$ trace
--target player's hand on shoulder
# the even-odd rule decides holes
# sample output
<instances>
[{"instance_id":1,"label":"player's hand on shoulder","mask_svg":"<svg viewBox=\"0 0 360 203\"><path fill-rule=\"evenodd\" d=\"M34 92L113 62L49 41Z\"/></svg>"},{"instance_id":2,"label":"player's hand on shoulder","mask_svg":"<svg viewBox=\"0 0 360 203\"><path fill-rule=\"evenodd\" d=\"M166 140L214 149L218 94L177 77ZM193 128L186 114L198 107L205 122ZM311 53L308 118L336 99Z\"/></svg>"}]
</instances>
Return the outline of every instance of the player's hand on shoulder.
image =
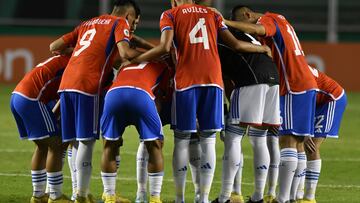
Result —
<instances>
[{"instance_id":1,"label":"player's hand on shoulder","mask_svg":"<svg viewBox=\"0 0 360 203\"><path fill-rule=\"evenodd\" d=\"M271 58L272 58L272 51L271 51L270 47L269 47L266 45L262 45L264 49L266 54Z\"/></svg>"},{"instance_id":2,"label":"player's hand on shoulder","mask_svg":"<svg viewBox=\"0 0 360 203\"><path fill-rule=\"evenodd\" d=\"M214 12L222 17L223 20L224 18L221 12L216 9L217 8L211 7L207 7Z\"/></svg>"},{"instance_id":3,"label":"player's hand on shoulder","mask_svg":"<svg viewBox=\"0 0 360 203\"><path fill-rule=\"evenodd\" d=\"M119 68L120 69L121 69L126 66L130 65L132 63L128 60L126 60L122 62Z\"/></svg>"}]
</instances>

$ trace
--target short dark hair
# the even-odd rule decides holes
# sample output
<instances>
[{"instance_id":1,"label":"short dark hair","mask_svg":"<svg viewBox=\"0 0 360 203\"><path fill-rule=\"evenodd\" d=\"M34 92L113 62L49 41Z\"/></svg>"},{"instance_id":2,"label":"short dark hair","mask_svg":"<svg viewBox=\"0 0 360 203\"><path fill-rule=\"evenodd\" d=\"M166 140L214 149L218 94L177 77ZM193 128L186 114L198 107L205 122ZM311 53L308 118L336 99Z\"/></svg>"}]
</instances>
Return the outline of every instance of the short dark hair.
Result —
<instances>
[{"instance_id":1,"label":"short dark hair","mask_svg":"<svg viewBox=\"0 0 360 203\"><path fill-rule=\"evenodd\" d=\"M114 7L118 7L131 6L135 9L136 17L138 17L141 13L141 11L139 5L133 0L115 0L114 3Z\"/></svg>"},{"instance_id":2,"label":"short dark hair","mask_svg":"<svg viewBox=\"0 0 360 203\"><path fill-rule=\"evenodd\" d=\"M249 8L247 9L252 10L249 6L245 5L237 5L233 7L231 11L230 21L231 20L235 20L236 11L243 8Z\"/></svg>"}]
</instances>

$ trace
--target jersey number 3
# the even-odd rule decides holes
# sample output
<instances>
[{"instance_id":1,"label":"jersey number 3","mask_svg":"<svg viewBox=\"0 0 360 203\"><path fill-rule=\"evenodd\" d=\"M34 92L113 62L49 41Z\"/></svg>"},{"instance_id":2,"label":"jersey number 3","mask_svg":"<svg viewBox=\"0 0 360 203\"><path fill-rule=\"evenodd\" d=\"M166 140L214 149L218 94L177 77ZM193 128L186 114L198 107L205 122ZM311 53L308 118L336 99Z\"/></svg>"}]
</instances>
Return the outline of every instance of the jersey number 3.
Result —
<instances>
[{"instance_id":1,"label":"jersey number 3","mask_svg":"<svg viewBox=\"0 0 360 203\"><path fill-rule=\"evenodd\" d=\"M74 56L79 56L82 51L83 51L90 46L91 42L93 39L96 33L96 29L94 28L95 29L91 29L85 32L81 38L79 44L81 47L81 48L74 52Z\"/></svg>"},{"instance_id":2,"label":"jersey number 3","mask_svg":"<svg viewBox=\"0 0 360 203\"><path fill-rule=\"evenodd\" d=\"M190 40L190 44L192 44L203 43L204 47L204 49L208 50L209 48L209 42L208 38L207 29L205 23L205 18L199 18L199 20L195 26L193 28L189 34ZM196 37L196 35L200 30L202 37Z\"/></svg>"}]
</instances>

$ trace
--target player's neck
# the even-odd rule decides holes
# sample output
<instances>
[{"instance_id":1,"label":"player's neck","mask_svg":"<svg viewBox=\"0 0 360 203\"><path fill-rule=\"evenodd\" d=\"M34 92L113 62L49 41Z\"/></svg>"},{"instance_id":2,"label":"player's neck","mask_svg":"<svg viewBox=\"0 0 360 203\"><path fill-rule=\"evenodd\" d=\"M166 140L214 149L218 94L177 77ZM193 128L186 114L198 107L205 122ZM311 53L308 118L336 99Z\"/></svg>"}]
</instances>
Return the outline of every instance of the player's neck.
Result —
<instances>
[{"instance_id":1,"label":"player's neck","mask_svg":"<svg viewBox=\"0 0 360 203\"><path fill-rule=\"evenodd\" d=\"M178 7L179 6L186 4L194 4L193 0L179 0L181 1L176 1Z\"/></svg>"}]
</instances>

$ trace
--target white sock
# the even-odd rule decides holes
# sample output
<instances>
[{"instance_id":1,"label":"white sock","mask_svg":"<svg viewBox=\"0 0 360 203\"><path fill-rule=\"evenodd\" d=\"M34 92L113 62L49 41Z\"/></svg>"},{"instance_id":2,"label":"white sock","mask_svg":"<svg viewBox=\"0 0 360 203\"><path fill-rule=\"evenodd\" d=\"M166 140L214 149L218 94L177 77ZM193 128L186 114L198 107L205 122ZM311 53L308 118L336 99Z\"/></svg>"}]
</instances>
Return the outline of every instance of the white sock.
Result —
<instances>
[{"instance_id":1,"label":"white sock","mask_svg":"<svg viewBox=\"0 0 360 203\"><path fill-rule=\"evenodd\" d=\"M47 173L49 185L49 197L53 200L54 200L61 197L62 195L63 176L63 175L62 171L58 171L60 172L49 172Z\"/></svg>"},{"instance_id":2,"label":"white sock","mask_svg":"<svg viewBox=\"0 0 360 203\"><path fill-rule=\"evenodd\" d=\"M239 195L242 195L241 187L242 181L242 172L244 164L243 165L244 161L243 154L242 152L240 156L240 164L234 180L233 188L233 192Z\"/></svg>"},{"instance_id":3,"label":"white sock","mask_svg":"<svg viewBox=\"0 0 360 203\"><path fill-rule=\"evenodd\" d=\"M120 166L121 159L120 155L116 155L115 159L116 157L116 169L118 170Z\"/></svg>"},{"instance_id":4,"label":"white sock","mask_svg":"<svg viewBox=\"0 0 360 203\"><path fill-rule=\"evenodd\" d=\"M301 178L305 175L306 165L306 156L305 152L299 152L298 155L298 162L297 166L292 183L290 195L290 200L296 200L297 192L300 188L299 189L299 184L301 180Z\"/></svg>"},{"instance_id":5,"label":"white sock","mask_svg":"<svg viewBox=\"0 0 360 203\"><path fill-rule=\"evenodd\" d=\"M136 164L137 172L137 197L143 196L147 191L147 179L148 177L147 170L149 155L145 145L144 142L140 142L137 152L136 160L137 160Z\"/></svg>"},{"instance_id":6,"label":"white sock","mask_svg":"<svg viewBox=\"0 0 360 203\"><path fill-rule=\"evenodd\" d=\"M74 200L75 200L76 196L77 186L76 173L75 160L77 153L77 149L74 147L68 149L68 163L71 175L72 187L72 195L71 199Z\"/></svg>"},{"instance_id":7,"label":"white sock","mask_svg":"<svg viewBox=\"0 0 360 203\"><path fill-rule=\"evenodd\" d=\"M149 177L149 189L150 195L156 197L160 197L161 190L162 184L164 173L162 170L161 172L153 173L148 173Z\"/></svg>"},{"instance_id":8,"label":"white sock","mask_svg":"<svg viewBox=\"0 0 360 203\"><path fill-rule=\"evenodd\" d=\"M200 144L199 139L195 139L190 141L189 150L189 159L191 172L192 176L192 180L194 185L195 193L196 196L200 196L200 162L201 152L201 148Z\"/></svg>"},{"instance_id":9,"label":"white sock","mask_svg":"<svg viewBox=\"0 0 360 203\"><path fill-rule=\"evenodd\" d=\"M263 196L266 184L266 180L269 166L270 162L270 158L269 151L267 145L267 130L255 129L257 128L250 127L249 130L248 135L249 133L249 139L252 146L254 159L253 160L254 172L255 180L254 184L255 190L251 198L252 201L259 201L263 199Z\"/></svg>"},{"instance_id":10,"label":"white sock","mask_svg":"<svg viewBox=\"0 0 360 203\"><path fill-rule=\"evenodd\" d=\"M299 200L304 198L304 194L305 182L306 168L304 172L305 173L303 173L301 178L299 184L296 194L296 200Z\"/></svg>"},{"instance_id":11,"label":"white sock","mask_svg":"<svg viewBox=\"0 0 360 203\"><path fill-rule=\"evenodd\" d=\"M104 193L107 195L115 195L116 187L116 181L117 173L107 173L101 172L101 176L103 184L104 189Z\"/></svg>"},{"instance_id":12,"label":"white sock","mask_svg":"<svg viewBox=\"0 0 360 203\"><path fill-rule=\"evenodd\" d=\"M291 185L297 166L298 159L297 158L297 150L294 148L282 148L280 154L279 177L279 192L277 196L277 199L279 203L285 203L285 202L290 200L290 193Z\"/></svg>"},{"instance_id":13,"label":"white sock","mask_svg":"<svg viewBox=\"0 0 360 203\"><path fill-rule=\"evenodd\" d=\"M280 154L279 141L278 136L275 135L269 131L268 130L267 143L267 144L270 156L270 162L269 167L267 181L268 179L268 190L267 195L276 196L276 189L278 178L279 168L280 158Z\"/></svg>"},{"instance_id":14,"label":"white sock","mask_svg":"<svg viewBox=\"0 0 360 203\"><path fill-rule=\"evenodd\" d=\"M189 149L190 137L190 133L186 133L188 134L177 132L175 131L174 145L173 158L172 167L173 165L173 173L175 185L176 197L175 203L178 203L185 202L185 198L184 196L185 192L186 180L187 169L187 165L189 161Z\"/></svg>"},{"instance_id":15,"label":"white sock","mask_svg":"<svg viewBox=\"0 0 360 203\"><path fill-rule=\"evenodd\" d=\"M77 183L78 189L78 195L82 197L87 197L89 189L90 182L92 170L92 158L93 148L95 143L95 139L90 141L79 141L78 151L77 154L76 159L77 177L78 185Z\"/></svg>"},{"instance_id":16,"label":"white sock","mask_svg":"<svg viewBox=\"0 0 360 203\"><path fill-rule=\"evenodd\" d=\"M214 175L216 163L216 152L215 148L216 138L216 134L214 133L202 133L202 134L200 138L201 152L202 150L201 157L200 178L200 202L204 203L208 203L209 201L209 195Z\"/></svg>"},{"instance_id":17,"label":"white sock","mask_svg":"<svg viewBox=\"0 0 360 203\"><path fill-rule=\"evenodd\" d=\"M305 190L304 199L311 200L315 199L315 196L317 185L321 170L321 159L316 160L308 161L307 162L307 167L305 179Z\"/></svg>"},{"instance_id":18,"label":"white sock","mask_svg":"<svg viewBox=\"0 0 360 203\"><path fill-rule=\"evenodd\" d=\"M242 137L245 132L246 128L242 128L232 125L228 125L226 129L224 140L224 153L223 158L222 181L222 186L221 192L219 198L219 202L225 202L230 198L233 187L235 176L239 169L241 162L241 143Z\"/></svg>"},{"instance_id":19,"label":"white sock","mask_svg":"<svg viewBox=\"0 0 360 203\"><path fill-rule=\"evenodd\" d=\"M32 181L33 191L33 196L36 197L42 197L45 193L47 182L47 177L46 170L44 169L40 170L31 170Z\"/></svg>"}]
</instances>

